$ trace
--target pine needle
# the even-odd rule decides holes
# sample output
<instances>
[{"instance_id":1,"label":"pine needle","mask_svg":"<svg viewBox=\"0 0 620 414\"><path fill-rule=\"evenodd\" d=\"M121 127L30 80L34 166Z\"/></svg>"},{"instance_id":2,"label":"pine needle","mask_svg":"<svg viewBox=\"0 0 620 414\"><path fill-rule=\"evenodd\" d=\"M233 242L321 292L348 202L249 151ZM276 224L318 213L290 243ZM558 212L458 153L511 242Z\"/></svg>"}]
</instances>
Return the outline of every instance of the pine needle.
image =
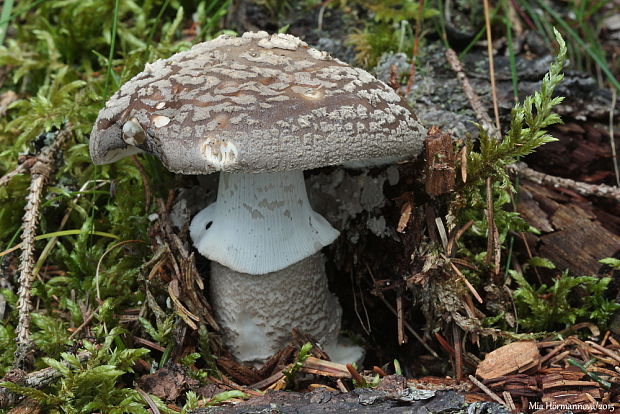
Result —
<instances>
[{"instance_id":1,"label":"pine needle","mask_svg":"<svg viewBox=\"0 0 620 414\"><path fill-rule=\"evenodd\" d=\"M489 73L490 79L494 113L495 117L496 127L498 131L501 131L501 128L499 116L499 111L496 88L494 68L493 51L492 36L490 18L489 8L489 4L488 0L483 0L484 8L484 13L486 29L489 69Z\"/></svg>"}]
</instances>

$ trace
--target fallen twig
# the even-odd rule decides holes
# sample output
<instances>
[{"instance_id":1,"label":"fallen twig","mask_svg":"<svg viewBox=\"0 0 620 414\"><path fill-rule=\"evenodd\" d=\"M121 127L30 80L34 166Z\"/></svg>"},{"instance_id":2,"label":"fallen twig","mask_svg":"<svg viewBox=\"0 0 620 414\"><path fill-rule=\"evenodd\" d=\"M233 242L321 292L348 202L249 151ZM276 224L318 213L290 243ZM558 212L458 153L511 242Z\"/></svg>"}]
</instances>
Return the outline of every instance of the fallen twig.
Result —
<instances>
[{"instance_id":1,"label":"fallen twig","mask_svg":"<svg viewBox=\"0 0 620 414\"><path fill-rule=\"evenodd\" d=\"M476 117L483 127L489 134L497 139L500 137L499 133L488 114L484 109L477 94L476 94L463 71L461 63L456 53L453 49L448 49L446 52L446 57L453 70L456 74L462 89L475 113Z\"/></svg>"},{"instance_id":2,"label":"fallen twig","mask_svg":"<svg viewBox=\"0 0 620 414\"><path fill-rule=\"evenodd\" d=\"M446 50L446 57L452 68L455 72L460 83L461 87L477 117L480 123L490 136L498 140L501 139L501 134L494 76L493 58L490 31L490 25L488 15L488 1L484 2L487 33L487 40L489 43L489 65L494 107L496 119L496 125L494 125L488 114L484 109L477 94L475 93L463 71L461 63L456 53L451 49ZM489 230L487 249L487 260L493 264L493 278L495 283L498 283L500 257L501 249L498 240L498 235L493 216L493 204L490 179L487 179L486 185L487 197L487 202L486 211Z\"/></svg>"},{"instance_id":3,"label":"fallen twig","mask_svg":"<svg viewBox=\"0 0 620 414\"><path fill-rule=\"evenodd\" d=\"M461 382L463 378L463 363L462 346L461 337L460 333L459 328L456 324L453 324L452 327L454 346L455 354L455 370L456 378L457 382Z\"/></svg>"},{"instance_id":4,"label":"fallen twig","mask_svg":"<svg viewBox=\"0 0 620 414\"><path fill-rule=\"evenodd\" d=\"M442 258L448 263L450 264L450 265L457 275L464 283L469 290L479 303L483 303L484 302L480 295L475 289L473 286L451 260L448 259L445 255L441 254Z\"/></svg>"},{"instance_id":5,"label":"fallen twig","mask_svg":"<svg viewBox=\"0 0 620 414\"><path fill-rule=\"evenodd\" d=\"M428 352L435 358L439 359L439 356L426 342L413 328L409 323L405 321L404 324L405 327ZM395 315L397 315L397 311L387 301L383 296L379 296L387 308Z\"/></svg>"},{"instance_id":6,"label":"fallen twig","mask_svg":"<svg viewBox=\"0 0 620 414\"><path fill-rule=\"evenodd\" d=\"M612 358L618 362L619 364L620 362L620 354L614 352L604 347L603 347L596 343L592 341L586 341L586 345L587 344L591 346L595 349Z\"/></svg>"},{"instance_id":7,"label":"fallen twig","mask_svg":"<svg viewBox=\"0 0 620 414\"><path fill-rule=\"evenodd\" d=\"M25 173L28 170L34 165L37 160L34 156L25 160L25 161L17 165L17 167L0 178L0 187L7 185L14 176Z\"/></svg>"},{"instance_id":8,"label":"fallen twig","mask_svg":"<svg viewBox=\"0 0 620 414\"><path fill-rule=\"evenodd\" d=\"M495 401L502 405L507 406L506 402L504 402L501 398L473 376L474 375L469 375L469 377L470 381L474 384L486 394Z\"/></svg>"},{"instance_id":9,"label":"fallen twig","mask_svg":"<svg viewBox=\"0 0 620 414\"><path fill-rule=\"evenodd\" d=\"M135 389L138 393L148 405L151 412L151 413L156 414L161 414L160 410L159 409L153 400L148 393L147 393L137 386L136 385Z\"/></svg>"},{"instance_id":10,"label":"fallen twig","mask_svg":"<svg viewBox=\"0 0 620 414\"><path fill-rule=\"evenodd\" d=\"M589 184L565 178L553 176L536 171L530 168L524 162L518 162L508 166L508 170L521 176L537 184L551 186L555 188L561 187L572 190L583 196L595 196L614 199L620 202L620 188L615 187L602 184Z\"/></svg>"},{"instance_id":11,"label":"fallen twig","mask_svg":"<svg viewBox=\"0 0 620 414\"><path fill-rule=\"evenodd\" d=\"M32 177L22 225L22 251L19 268L18 313L18 324L16 328L16 337L17 347L14 364L14 368L25 368L32 344L30 338L30 313L32 309L31 298L31 288L33 276L34 260L34 244L44 187L54 170L54 162L57 154L72 134L71 125L67 124L64 129L59 132L52 144L42 149L41 153L36 157L36 161L32 166L30 170Z\"/></svg>"},{"instance_id":12,"label":"fallen twig","mask_svg":"<svg viewBox=\"0 0 620 414\"><path fill-rule=\"evenodd\" d=\"M492 279L497 286L501 284L500 266L501 254L501 244L499 238L499 233L494 220L494 206L492 182L490 177L485 180L486 207L485 211L488 227L486 262L493 266L492 275Z\"/></svg>"},{"instance_id":13,"label":"fallen twig","mask_svg":"<svg viewBox=\"0 0 620 414\"><path fill-rule=\"evenodd\" d=\"M401 345L405 344L407 342L407 338L404 331L404 314L402 293L399 288L397 292L396 302L397 316L397 330L398 344Z\"/></svg>"},{"instance_id":14,"label":"fallen twig","mask_svg":"<svg viewBox=\"0 0 620 414\"><path fill-rule=\"evenodd\" d=\"M61 373L54 368L50 367L32 372L21 377L14 375L7 374L2 380L5 381L9 381L25 387L40 389L50 384L60 377ZM16 404L23 396L14 393L5 388L0 387L0 408L5 408ZM84 351L77 354L77 358L81 362L88 360L93 355L88 351Z\"/></svg>"}]
</instances>

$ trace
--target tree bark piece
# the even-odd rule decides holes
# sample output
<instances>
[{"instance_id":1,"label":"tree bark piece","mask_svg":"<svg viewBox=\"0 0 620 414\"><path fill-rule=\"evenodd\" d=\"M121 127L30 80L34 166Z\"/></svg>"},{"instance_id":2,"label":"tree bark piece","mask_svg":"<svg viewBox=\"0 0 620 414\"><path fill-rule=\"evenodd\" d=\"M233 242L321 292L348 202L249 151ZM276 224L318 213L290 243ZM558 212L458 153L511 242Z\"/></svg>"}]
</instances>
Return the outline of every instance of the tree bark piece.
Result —
<instances>
[{"instance_id":1,"label":"tree bark piece","mask_svg":"<svg viewBox=\"0 0 620 414\"><path fill-rule=\"evenodd\" d=\"M613 256L620 248L620 238L607 230L596 221L592 221L575 216L576 220L562 230L541 236L542 245L539 251L540 255L551 260L559 268L563 269L570 268L573 275L588 275L595 274L602 265L597 261L603 258Z\"/></svg>"},{"instance_id":2,"label":"tree bark piece","mask_svg":"<svg viewBox=\"0 0 620 414\"><path fill-rule=\"evenodd\" d=\"M520 201L518 209L522 216L527 222L541 231L540 235L528 234L528 241L537 250L532 254L550 259L560 269L569 269L573 275L587 275L596 274L602 265L598 261L603 258L613 256L620 248L620 237L607 228L597 217L596 209L590 204L557 192L552 189L527 180L523 180L520 186Z\"/></svg>"},{"instance_id":3,"label":"tree bark piece","mask_svg":"<svg viewBox=\"0 0 620 414\"><path fill-rule=\"evenodd\" d=\"M599 401L601 397L601 390L597 382L591 381L583 380L584 375L577 367L570 367L568 368L549 368L547 374L542 376L540 380L544 392L541 400L544 403L556 405L563 404L590 404L593 402L586 395L587 393L591 397Z\"/></svg>"},{"instance_id":4,"label":"tree bark piece","mask_svg":"<svg viewBox=\"0 0 620 414\"><path fill-rule=\"evenodd\" d=\"M424 143L426 164L425 166L426 174L425 189L428 194L433 197L451 192L454 188L455 184L455 170L454 165L453 142L449 134L442 133L437 127L431 127Z\"/></svg>"},{"instance_id":5,"label":"tree bark piece","mask_svg":"<svg viewBox=\"0 0 620 414\"><path fill-rule=\"evenodd\" d=\"M453 391L433 391L408 388L396 393L388 392L380 389L358 388L348 393L341 393L320 389L305 393L287 392L282 391L270 392L263 396L242 402L234 406L210 407L193 411L194 414L236 414L265 413L299 414L334 413L379 414L383 413L396 414L406 414L418 412L459 412L464 404L464 397Z\"/></svg>"},{"instance_id":6,"label":"tree bark piece","mask_svg":"<svg viewBox=\"0 0 620 414\"><path fill-rule=\"evenodd\" d=\"M539 367L541 357L535 342L515 342L499 348L489 353L479 365L476 371L476 375L482 379L487 380L508 375L515 373L523 373Z\"/></svg>"}]
</instances>

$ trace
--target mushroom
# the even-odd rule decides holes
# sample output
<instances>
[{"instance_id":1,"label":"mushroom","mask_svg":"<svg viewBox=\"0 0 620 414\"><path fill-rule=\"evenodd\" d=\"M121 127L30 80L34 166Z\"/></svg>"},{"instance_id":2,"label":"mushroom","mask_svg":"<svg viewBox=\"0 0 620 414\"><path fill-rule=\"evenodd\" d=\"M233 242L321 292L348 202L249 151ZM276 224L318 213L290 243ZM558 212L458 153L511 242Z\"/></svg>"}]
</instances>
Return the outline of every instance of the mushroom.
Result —
<instances>
[{"instance_id":1,"label":"mushroom","mask_svg":"<svg viewBox=\"0 0 620 414\"><path fill-rule=\"evenodd\" d=\"M211 261L210 298L225 341L236 358L246 363L260 363L288 342L291 329L296 327L316 337L335 360L350 362L361 358L361 348L341 345L337 340L342 312L337 299L329 291L321 249L335 240L340 233L310 207L302 170L328 166L418 155L426 132L400 97L389 87L362 69L354 68L313 48L292 35L257 32L236 37L224 35L148 65L145 70L123 85L101 111L91 134L90 153L95 164L106 164L140 151L155 154L171 172L186 174L208 174L220 171L217 201L194 216L190 228L190 235L197 250Z\"/></svg>"}]
</instances>

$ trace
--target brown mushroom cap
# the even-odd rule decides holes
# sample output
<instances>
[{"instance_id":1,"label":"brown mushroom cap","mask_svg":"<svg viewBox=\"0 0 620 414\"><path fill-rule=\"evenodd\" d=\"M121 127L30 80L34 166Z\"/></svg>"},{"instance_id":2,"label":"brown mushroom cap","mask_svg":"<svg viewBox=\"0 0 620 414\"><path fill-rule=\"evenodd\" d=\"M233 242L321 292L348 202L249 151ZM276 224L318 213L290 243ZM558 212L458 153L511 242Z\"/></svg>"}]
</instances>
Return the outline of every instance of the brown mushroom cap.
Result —
<instances>
[{"instance_id":1,"label":"brown mushroom cap","mask_svg":"<svg viewBox=\"0 0 620 414\"><path fill-rule=\"evenodd\" d=\"M420 152L425 131L401 98L389 87L362 69L352 67L322 52L308 47L306 43L290 34L245 33L241 38L223 35L213 40L196 45L189 50L146 65L145 70L126 83L113 95L99 114L90 138L90 151L93 161L98 164L109 163L137 151L136 147L157 156L170 171L187 174L205 174L217 171L270 172L297 169L309 169L352 161L395 156L416 155Z\"/></svg>"}]
</instances>

